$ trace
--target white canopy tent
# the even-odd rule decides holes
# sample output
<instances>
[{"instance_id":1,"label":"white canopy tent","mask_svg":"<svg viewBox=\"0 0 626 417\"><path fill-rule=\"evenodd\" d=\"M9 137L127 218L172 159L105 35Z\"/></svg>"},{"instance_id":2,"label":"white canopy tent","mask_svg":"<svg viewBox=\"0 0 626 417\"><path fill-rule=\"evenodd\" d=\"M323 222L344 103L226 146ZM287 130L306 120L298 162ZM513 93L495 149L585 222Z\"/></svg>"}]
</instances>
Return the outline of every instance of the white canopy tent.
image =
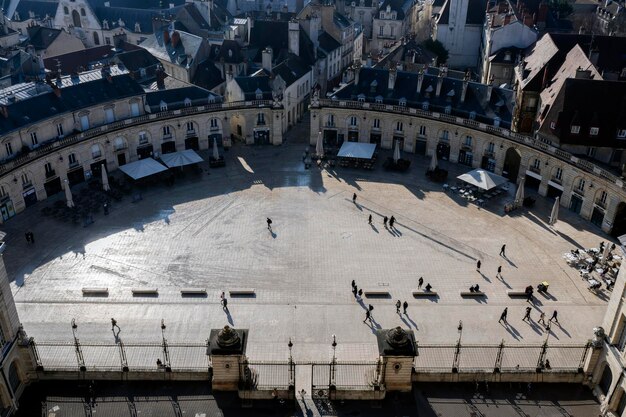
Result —
<instances>
[{"instance_id":1,"label":"white canopy tent","mask_svg":"<svg viewBox=\"0 0 626 417\"><path fill-rule=\"evenodd\" d=\"M135 180L139 179L167 170L167 168L158 162L151 158L146 158L121 166L120 170Z\"/></svg>"},{"instance_id":2,"label":"white canopy tent","mask_svg":"<svg viewBox=\"0 0 626 417\"><path fill-rule=\"evenodd\" d=\"M507 179L501 176L485 170L481 169L476 169L461 175L457 177L459 179L467 183L487 191L507 182Z\"/></svg>"},{"instance_id":3,"label":"white canopy tent","mask_svg":"<svg viewBox=\"0 0 626 417\"><path fill-rule=\"evenodd\" d=\"M351 142L344 142L337 155L339 157L351 158L366 159L372 159L374 152L376 148L376 144L365 143Z\"/></svg>"},{"instance_id":4,"label":"white canopy tent","mask_svg":"<svg viewBox=\"0 0 626 417\"><path fill-rule=\"evenodd\" d=\"M169 168L180 167L187 165L198 163L204 160L192 149L187 150L164 154L160 157L164 164Z\"/></svg>"}]
</instances>

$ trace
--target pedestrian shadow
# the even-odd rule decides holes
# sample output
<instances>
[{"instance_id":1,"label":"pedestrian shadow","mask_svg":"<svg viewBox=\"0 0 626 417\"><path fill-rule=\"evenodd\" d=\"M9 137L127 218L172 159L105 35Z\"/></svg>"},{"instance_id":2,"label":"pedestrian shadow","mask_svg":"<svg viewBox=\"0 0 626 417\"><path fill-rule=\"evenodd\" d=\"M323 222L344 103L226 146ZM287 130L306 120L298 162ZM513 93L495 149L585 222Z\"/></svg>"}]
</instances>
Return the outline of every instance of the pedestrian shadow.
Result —
<instances>
[{"instance_id":1,"label":"pedestrian shadow","mask_svg":"<svg viewBox=\"0 0 626 417\"><path fill-rule=\"evenodd\" d=\"M557 340L561 340L560 339L552 329L552 325L549 330L548 331L548 332L551 336Z\"/></svg>"},{"instance_id":2,"label":"pedestrian shadow","mask_svg":"<svg viewBox=\"0 0 626 417\"><path fill-rule=\"evenodd\" d=\"M276 239L277 235L272 229L268 230L270 231L270 234L273 239Z\"/></svg>"},{"instance_id":3,"label":"pedestrian shadow","mask_svg":"<svg viewBox=\"0 0 626 417\"><path fill-rule=\"evenodd\" d=\"M403 314L405 315L408 320L417 331L418 329L418 327L416 322L414 322L408 314L408 313ZM403 317L403 321L405 321ZM411 325L408 326L411 327Z\"/></svg>"},{"instance_id":4,"label":"pedestrian shadow","mask_svg":"<svg viewBox=\"0 0 626 417\"><path fill-rule=\"evenodd\" d=\"M369 307L366 307L364 302L362 298L358 298L357 301L360 306L365 310L369 309L367 308Z\"/></svg>"},{"instance_id":5,"label":"pedestrian shadow","mask_svg":"<svg viewBox=\"0 0 626 417\"><path fill-rule=\"evenodd\" d=\"M401 231L396 227L395 226L391 228L398 236L399 237L403 235Z\"/></svg>"},{"instance_id":6,"label":"pedestrian shadow","mask_svg":"<svg viewBox=\"0 0 626 417\"><path fill-rule=\"evenodd\" d=\"M561 331L569 338L571 338L571 334L563 327L562 327L560 323L557 323L558 326Z\"/></svg>"},{"instance_id":7,"label":"pedestrian shadow","mask_svg":"<svg viewBox=\"0 0 626 417\"><path fill-rule=\"evenodd\" d=\"M514 267L514 268L518 268L516 264L511 260L507 257L506 256L502 256L509 264L510 265Z\"/></svg>"},{"instance_id":8,"label":"pedestrian shadow","mask_svg":"<svg viewBox=\"0 0 626 417\"><path fill-rule=\"evenodd\" d=\"M539 310L539 307L537 306L543 306L543 303L536 297L534 295L530 302L532 306L538 310Z\"/></svg>"},{"instance_id":9,"label":"pedestrian shadow","mask_svg":"<svg viewBox=\"0 0 626 417\"><path fill-rule=\"evenodd\" d=\"M358 210L363 211L363 207L358 203L357 202L353 202L353 203ZM346 200L348 200L347 198Z\"/></svg>"},{"instance_id":10,"label":"pedestrian shadow","mask_svg":"<svg viewBox=\"0 0 626 417\"><path fill-rule=\"evenodd\" d=\"M228 323L232 326L234 326L234 322L229 310L228 307L223 307L223 309L227 317L227 319Z\"/></svg>"},{"instance_id":11,"label":"pedestrian shadow","mask_svg":"<svg viewBox=\"0 0 626 417\"><path fill-rule=\"evenodd\" d=\"M506 282L502 276L501 275L500 280L508 289L512 289L512 287Z\"/></svg>"},{"instance_id":12,"label":"pedestrian shadow","mask_svg":"<svg viewBox=\"0 0 626 417\"><path fill-rule=\"evenodd\" d=\"M553 301L557 301L558 299L552 295L546 292L539 292L539 294L540 294L545 298Z\"/></svg>"},{"instance_id":13,"label":"pedestrian shadow","mask_svg":"<svg viewBox=\"0 0 626 417\"><path fill-rule=\"evenodd\" d=\"M482 277L484 279L488 282L491 283L492 281L483 273L479 271L479 273Z\"/></svg>"},{"instance_id":14,"label":"pedestrian shadow","mask_svg":"<svg viewBox=\"0 0 626 417\"><path fill-rule=\"evenodd\" d=\"M396 230L393 229L395 228L387 228L387 230L391 235L395 237L399 237L401 235L397 234Z\"/></svg>"},{"instance_id":15,"label":"pedestrian shadow","mask_svg":"<svg viewBox=\"0 0 626 417\"><path fill-rule=\"evenodd\" d=\"M503 325L507 331L515 340L519 340L522 338L523 338L519 332L515 327L511 325L508 322L504 325Z\"/></svg>"},{"instance_id":16,"label":"pedestrian shadow","mask_svg":"<svg viewBox=\"0 0 626 417\"><path fill-rule=\"evenodd\" d=\"M540 335L544 332L543 328L536 323L531 319L529 319L528 323L533 331Z\"/></svg>"},{"instance_id":17,"label":"pedestrian shadow","mask_svg":"<svg viewBox=\"0 0 626 417\"><path fill-rule=\"evenodd\" d=\"M370 226L373 230L374 231L377 233L380 233L373 223L371 223Z\"/></svg>"}]
</instances>

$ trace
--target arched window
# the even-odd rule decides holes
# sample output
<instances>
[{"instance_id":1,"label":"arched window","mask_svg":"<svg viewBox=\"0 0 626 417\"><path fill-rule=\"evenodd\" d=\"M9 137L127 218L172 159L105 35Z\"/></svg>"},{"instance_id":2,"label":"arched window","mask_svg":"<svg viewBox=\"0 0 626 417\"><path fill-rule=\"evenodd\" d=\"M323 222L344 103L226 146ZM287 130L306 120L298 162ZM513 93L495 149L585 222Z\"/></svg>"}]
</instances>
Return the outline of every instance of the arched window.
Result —
<instances>
[{"instance_id":1,"label":"arched window","mask_svg":"<svg viewBox=\"0 0 626 417\"><path fill-rule=\"evenodd\" d=\"M472 137L469 135L467 135L465 139L464 145L470 147L472 146Z\"/></svg>"},{"instance_id":2,"label":"arched window","mask_svg":"<svg viewBox=\"0 0 626 417\"><path fill-rule=\"evenodd\" d=\"M214 118L213 118L211 119L210 120L210 129L217 129L219 128L218 119Z\"/></svg>"},{"instance_id":3,"label":"arched window","mask_svg":"<svg viewBox=\"0 0 626 417\"><path fill-rule=\"evenodd\" d=\"M125 149L125 142L124 138L120 137L116 137L114 141L114 150L116 151L120 150Z\"/></svg>"},{"instance_id":4,"label":"arched window","mask_svg":"<svg viewBox=\"0 0 626 417\"><path fill-rule=\"evenodd\" d=\"M102 155L102 153L99 145L98 144L94 144L91 148L92 158L95 159L100 158Z\"/></svg>"},{"instance_id":5,"label":"arched window","mask_svg":"<svg viewBox=\"0 0 626 417\"><path fill-rule=\"evenodd\" d=\"M79 13L75 10L73 10L72 13L72 17L73 25L76 27L82 27Z\"/></svg>"},{"instance_id":6,"label":"arched window","mask_svg":"<svg viewBox=\"0 0 626 417\"><path fill-rule=\"evenodd\" d=\"M86 13L84 8L81 8L80 14L82 15L80 16L86 16Z\"/></svg>"},{"instance_id":7,"label":"arched window","mask_svg":"<svg viewBox=\"0 0 626 417\"><path fill-rule=\"evenodd\" d=\"M16 392L19 388L21 384L21 380L18 372L16 362L14 362L16 361L12 362L9 368L9 383L13 392Z\"/></svg>"},{"instance_id":8,"label":"arched window","mask_svg":"<svg viewBox=\"0 0 626 417\"><path fill-rule=\"evenodd\" d=\"M95 45L100 45L100 42L98 33L94 31L93 34L93 40Z\"/></svg>"},{"instance_id":9,"label":"arched window","mask_svg":"<svg viewBox=\"0 0 626 417\"><path fill-rule=\"evenodd\" d=\"M65 6L63 7L64 13L65 15L69 15L69 9Z\"/></svg>"}]
</instances>

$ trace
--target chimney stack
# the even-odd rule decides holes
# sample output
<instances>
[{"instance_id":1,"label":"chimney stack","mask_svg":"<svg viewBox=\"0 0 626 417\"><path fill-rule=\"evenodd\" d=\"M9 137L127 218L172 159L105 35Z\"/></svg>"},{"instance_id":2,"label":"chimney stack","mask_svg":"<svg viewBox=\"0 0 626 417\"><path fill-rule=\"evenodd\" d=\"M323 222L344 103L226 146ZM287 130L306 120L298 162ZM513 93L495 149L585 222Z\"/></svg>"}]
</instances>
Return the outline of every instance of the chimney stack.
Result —
<instances>
[{"instance_id":1,"label":"chimney stack","mask_svg":"<svg viewBox=\"0 0 626 417\"><path fill-rule=\"evenodd\" d=\"M465 74L463 81L462 87L461 98L460 96L460 101L462 104L465 100L466 95L468 87L470 76L470 74L468 70Z\"/></svg>"},{"instance_id":2,"label":"chimney stack","mask_svg":"<svg viewBox=\"0 0 626 417\"><path fill-rule=\"evenodd\" d=\"M486 102L488 103L490 102L493 88L494 76L492 75L489 80L489 83L487 87Z\"/></svg>"},{"instance_id":3,"label":"chimney stack","mask_svg":"<svg viewBox=\"0 0 626 417\"><path fill-rule=\"evenodd\" d=\"M289 52L299 56L299 43L300 27L298 21L294 19L294 20L289 21L288 26L289 29L288 36Z\"/></svg>"},{"instance_id":4,"label":"chimney stack","mask_svg":"<svg viewBox=\"0 0 626 417\"><path fill-rule=\"evenodd\" d=\"M389 91L394 89L397 76L397 70L394 65L393 67L389 69L388 74L388 87Z\"/></svg>"},{"instance_id":5,"label":"chimney stack","mask_svg":"<svg viewBox=\"0 0 626 417\"><path fill-rule=\"evenodd\" d=\"M180 35L178 31L174 31L172 34L171 39L173 49L174 48L176 48L180 42Z\"/></svg>"},{"instance_id":6,"label":"chimney stack","mask_svg":"<svg viewBox=\"0 0 626 417\"><path fill-rule=\"evenodd\" d=\"M578 79L590 79L591 77L591 71L589 70L584 70L580 67L578 67L576 71L576 74L575 78Z\"/></svg>"},{"instance_id":7,"label":"chimney stack","mask_svg":"<svg viewBox=\"0 0 626 417\"><path fill-rule=\"evenodd\" d=\"M418 73L417 92L417 94L420 94L421 92L424 76L424 69L422 68L421 67Z\"/></svg>"},{"instance_id":8,"label":"chimney stack","mask_svg":"<svg viewBox=\"0 0 626 417\"><path fill-rule=\"evenodd\" d=\"M359 82L359 76L361 68L361 64L360 61L357 60L354 64L354 85L357 86Z\"/></svg>"},{"instance_id":9,"label":"chimney stack","mask_svg":"<svg viewBox=\"0 0 626 417\"><path fill-rule=\"evenodd\" d=\"M163 31L163 40L165 45L168 45L170 42L170 37L169 32L167 29Z\"/></svg>"},{"instance_id":10,"label":"chimney stack","mask_svg":"<svg viewBox=\"0 0 626 417\"><path fill-rule=\"evenodd\" d=\"M444 71L442 66L439 71L436 89L436 97L439 97L440 95L441 90L444 76Z\"/></svg>"},{"instance_id":11,"label":"chimney stack","mask_svg":"<svg viewBox=\"0 0 626 417\"><path fill-rule=\"evenodd\" d=\"M272 70L272 59L273 59L272 55L273 53L272 48L268 47L266 49L262 51L262 68L269 72L273 71Z\"/></svg>"}]
</instances>

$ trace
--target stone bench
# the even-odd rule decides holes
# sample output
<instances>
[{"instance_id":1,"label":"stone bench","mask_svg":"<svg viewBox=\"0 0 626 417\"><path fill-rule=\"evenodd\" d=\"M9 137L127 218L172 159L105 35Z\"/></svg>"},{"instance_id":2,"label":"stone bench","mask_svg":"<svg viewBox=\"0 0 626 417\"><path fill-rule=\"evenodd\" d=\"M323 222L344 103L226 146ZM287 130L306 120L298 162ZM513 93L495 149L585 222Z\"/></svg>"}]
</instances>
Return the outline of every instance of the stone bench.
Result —
<instances>
[{"instance_id":1,"label":"stone bench","mask_svg":"<svg viewBox=\"0 0 626 417\"><path fill-rule=\"evenodd\" d=\"M509 297L527 297L527 295L525 291L523 290L507 290L506 292Z\"/></svg>"},{"instance_id":2,"label":"stone bench","mask_svg":"<svg viewBox=\"0 0 626 417\"><path fill-rule=\"evenodd\" d=\"M233 289L229 290L229 294L231 297L244 296L254 296L255 294L255 289L251 288L242 288L238 289Z\"/></svg>"},{"instance_id":3,"label":"stone bench","mask_svg":"<svg viewBox=\"0 0 626 417\"><path fill-rule=\"evenodd\" d=\"M82 291L83 296L92 295L108 295L108 288L104 287L84 287L83 286Z\"/></svg>"},{"instance_id":4,"label":"stone bench","mask_svg":"<svg viewBox=\"0 0 626 417\"><path fill-rule=\"evenodd\" d=\"M390 297L390 294L388 290L382 289L371 289L369 290L363 290L364 296L369 298L374 297Z\"/></svg>"},{"instance_id":5,"label":"stone bench","mask_svg":"<svg viewBox=\"0 0 626 417\"><path fill-rule=\"evenodd\" d=\"M437 292L432 290L431 291L421 290L423 289L420 289L412 291L412 295L415 297L422 297L437 296L438 294Z\"/></svg>"},{"instance_id":6,"label":"stone bench","mask_svg":"<svg viewBox=\"0 0 626 417\"><path fill-rule=\"evenodd\" d=\"M204 288L184 288L180 290L182 296L206 296L207 294L206 289Z\"/></svg>"},{"instance_id":7,"label":"stone bench","mask_svg":"<svg viewBox=\"0 0 626 417\"><path fill-rule=\"evenodd\" d=\"M474 292L468 291L460 291L460 296L463 297L481 297L485 296L485 293L481 291Z\"/></svg>"},{"instance_id":8,"label":"stone bench","mask_svg":"<svg viewBox=\"0 0 626 417\"><path fill-rule=\"evenodd\" d=\"M156 288L133 288L131 289L133 296L152 295L158 295L158 289Z\"/></svg>"}]
</instances>

